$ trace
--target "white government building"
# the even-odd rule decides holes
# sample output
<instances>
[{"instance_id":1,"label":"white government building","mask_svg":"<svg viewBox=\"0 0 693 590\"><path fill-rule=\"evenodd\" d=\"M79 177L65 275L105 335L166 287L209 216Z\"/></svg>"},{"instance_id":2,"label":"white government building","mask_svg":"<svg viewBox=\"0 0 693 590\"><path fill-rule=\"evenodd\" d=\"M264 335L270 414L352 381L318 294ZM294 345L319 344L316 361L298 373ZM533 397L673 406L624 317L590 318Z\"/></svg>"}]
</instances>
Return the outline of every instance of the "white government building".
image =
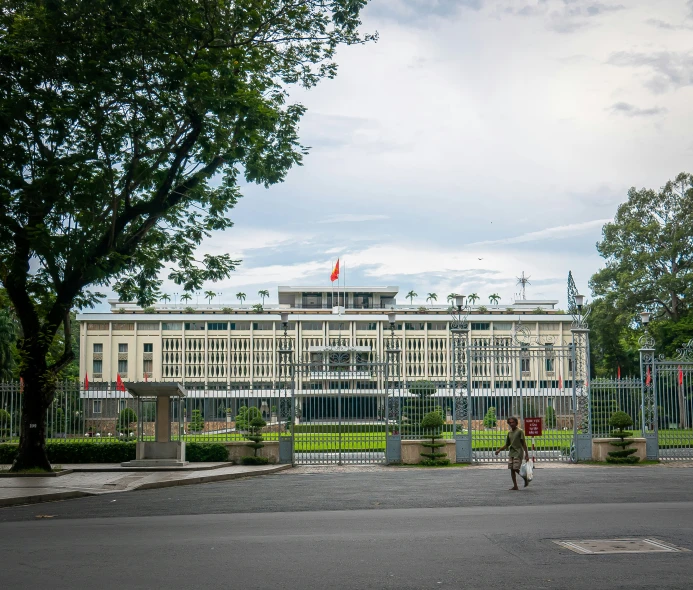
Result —
<instances>
[{"instance_id":1,"label":"white government building","mask_svg":"<svg viewBox=\"0 0 693 590\"><path fill-rule=\"evenodd\" d=\"M252 305L204 304L200 305L160 304L146 310L132 303L110 301L110 313L80 313L80 375L89 379L89 390L84 396L96 399L102 391L114 389L118 374L123 381L179 381L193 398L211 400L232 394L244 402L269 396L281 380L278 348L284 332L280 314L288 313L287 333L293 350L301 352L299 362L310 363L316 354L322 357L326 348L341 346L358 356L357 362L384 358L386 342L392 335L387 313L396 312L395 336L402 351L399 387L405 388L411 381L430 380L445 390L451 380L451 338L449 305L403 305L397 303L398 287L350 287L341 289L339 295L324 287L278 287L278 303L265 305L261 311ZM471 344L509 345L518 327L536 336L551 336L559 346L570 343L572 317L556 307L558 300L517 300L509 305L473 305L469 318ZM518 366L510 362L504 374L488 374L487 364L471 371L486 396L505 396L523 380L521 386L553 390L570 386L571 360L559 354L556 359ZM336 389L346 389L333 381L334 374L296 371L295 389L305 419L330 417L335 405L324 401ZM340 381L351 378L347 395L359 400L359 414L366 419L382 411L382 377L349 372L349 367L338 367ZM483 416L484 406L473 411Z\"/></svg>"}]
</instances>

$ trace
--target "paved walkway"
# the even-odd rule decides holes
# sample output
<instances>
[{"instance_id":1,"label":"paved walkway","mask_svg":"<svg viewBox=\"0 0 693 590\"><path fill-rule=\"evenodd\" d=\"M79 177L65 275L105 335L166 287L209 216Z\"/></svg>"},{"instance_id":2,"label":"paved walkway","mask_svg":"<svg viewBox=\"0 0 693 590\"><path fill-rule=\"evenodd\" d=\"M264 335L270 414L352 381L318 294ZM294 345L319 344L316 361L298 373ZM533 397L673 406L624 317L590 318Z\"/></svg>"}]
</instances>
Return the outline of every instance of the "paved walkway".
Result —
<instances>
[{"instance_id":1,"label":"paved walkway","mask_svg":"<svg viewBox=\"0 0 693 590\"><path fill-rule=\"evenodd\" d=\"M116 465L61 465L66 470L79 470L62 476L36 477L0 477L0 507L42 502L145 489L151 489L212 482L274 473L291 467L287 465L245 466L196 463L192 468L176 470L135 471ZM6 469L10 466L0 466L0 469Z\"/></svg>"}]
</instances>

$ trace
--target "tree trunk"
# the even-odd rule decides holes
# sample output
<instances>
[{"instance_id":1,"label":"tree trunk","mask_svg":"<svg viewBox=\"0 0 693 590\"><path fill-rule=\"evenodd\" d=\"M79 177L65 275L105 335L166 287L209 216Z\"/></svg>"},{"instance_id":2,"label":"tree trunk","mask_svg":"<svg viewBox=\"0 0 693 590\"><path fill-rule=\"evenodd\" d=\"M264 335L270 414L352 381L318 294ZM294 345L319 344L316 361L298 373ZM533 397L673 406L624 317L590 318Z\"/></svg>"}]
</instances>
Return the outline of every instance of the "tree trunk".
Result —
<instances>
[{"instance_id":1,"label":"tree trunk","mask_svg":"<svg viewBox=\"0 0 693 590\"><path fill-rule=\"evenodd\" d=\"M46 411L54 392L54 388L50 384L54 383L51 377L44 367L43 371L27 371L23 374L24 384L24 390L22 396L22 410L19 452L10 470L17 471L36 468L48 471L53 470L48 460L45 447L46 431Z\"/></svg>"}]
</instances>

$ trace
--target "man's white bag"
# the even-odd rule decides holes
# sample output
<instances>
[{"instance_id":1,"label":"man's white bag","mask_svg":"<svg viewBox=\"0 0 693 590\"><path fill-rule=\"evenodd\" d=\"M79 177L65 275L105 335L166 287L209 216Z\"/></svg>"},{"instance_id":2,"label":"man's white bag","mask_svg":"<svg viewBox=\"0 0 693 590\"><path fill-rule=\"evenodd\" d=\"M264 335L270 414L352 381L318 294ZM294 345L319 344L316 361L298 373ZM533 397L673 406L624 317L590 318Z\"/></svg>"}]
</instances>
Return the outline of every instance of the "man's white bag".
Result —
<instances>
[{"instance_id":1,"label":"man's white bag","mask_svg":"<svg viewBox=\"0 0 693 590\"><path fill-rule=\"evenodd\" d=\"M520 472L520 476L527 479L530 482L533 478L533 465L531 461L527 462L528 461L524 461L521 465Z\"/></svg>"}]
</instances>

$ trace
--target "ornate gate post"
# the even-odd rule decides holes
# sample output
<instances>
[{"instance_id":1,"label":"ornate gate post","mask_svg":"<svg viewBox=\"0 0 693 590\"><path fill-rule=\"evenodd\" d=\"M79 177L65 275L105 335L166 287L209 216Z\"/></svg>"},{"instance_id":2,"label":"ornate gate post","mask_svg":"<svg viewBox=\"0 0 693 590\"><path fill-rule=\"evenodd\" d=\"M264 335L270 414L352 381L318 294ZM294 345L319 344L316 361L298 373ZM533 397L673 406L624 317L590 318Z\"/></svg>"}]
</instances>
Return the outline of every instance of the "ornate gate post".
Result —
<instances>
[{"instance_id":1,"label":"ornate gate post","mask_svg":"<svg viewBox=\"0 0 693 590\"><path fill-rule=\"evenodd\" d=\"M281 317L284 333L278 343L279 379L279 406L278 418L280 422L278 426L279 454L279 463L288 464L294 464L295 384L295 377L296 373L294 364L292 340L288 336L287 332L288 326L288 313L282 313ZM284 423L285 431L281 430Z\"/></svg>"},{"instance_id":2,"label":"ornate gate post","mask_svg":"<svg viewBox=\"0 0 693 590\"><path fill-rule=\"evenodd\" d=\"M399 341L394 332L396 319L396 313L388 313L391 334L388 339L384 339L385 351L384 384L386 401L385 414L385 429L386 447L385 460L386 464L401 463L401 398L400 394L401 370L400 364L401 358L401 352Z\"/></svg>"},{"instance_id":3,"label":"ornate gate post","mask_svg":"<svg viewBox=\"0 0 693 590\"><path fill-rule=\"evenodd\" d=\"M591 460L592 454L591 407L589 389L590 366L589 343L589 330L586 319L589 314L583 312L584 296L578 294L571 272L569 273L568 286L568 297L569 311L573 318L571 333L572 338L571 346L573 400L573 443L570 450L572 461Z\"/></svg>"},{"instance_id":4,"label":"ornate gate post","mask_svg":"<svg viewBox=\"0 0 693 590\"><path fill-rule=\"evenodd\" d=\"M655 355L655 339L648 333L649 313L641 314L645 332L639 339L639 347L641 382L641 434L646 440L646 454L648 460L658 460L659 456L658 433L658 418L656 392L656 380L657 382Z\"/></svg>"},{"instance_id":5,"label":"ornate gate post","mask_svg":"<svg viewBox=\"0 0 693 590\"><path fill-rule=\"evenodd\" d=\"M456 443L456 462L473 462L471 400L471 359L469 341L469 327L467 319L470 309L463 295L456 295L455 300L455 306L451 309L452 321L450 325L451 333L451 387L453 398L453 437ZM467 421L467 433L457 431Z\"/></svg>"}]
</instances>

